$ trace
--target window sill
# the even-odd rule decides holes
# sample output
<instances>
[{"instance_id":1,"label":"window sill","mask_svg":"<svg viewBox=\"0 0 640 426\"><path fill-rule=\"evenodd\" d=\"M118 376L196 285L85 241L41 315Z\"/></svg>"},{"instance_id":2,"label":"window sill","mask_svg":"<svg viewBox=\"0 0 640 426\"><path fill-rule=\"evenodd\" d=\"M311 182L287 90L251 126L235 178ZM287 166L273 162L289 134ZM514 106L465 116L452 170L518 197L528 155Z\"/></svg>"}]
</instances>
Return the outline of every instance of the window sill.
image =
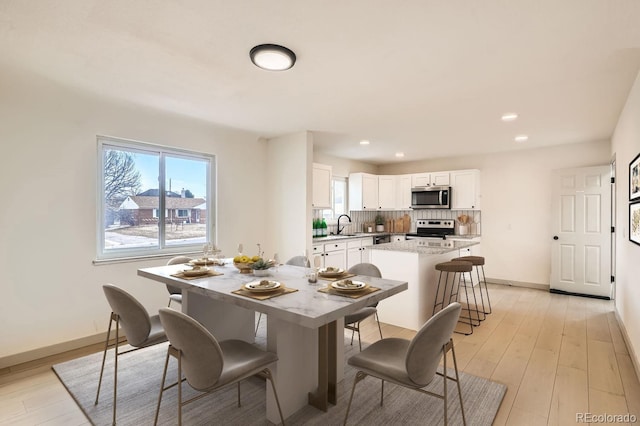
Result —
<instances>
[{"instance_id":1,"label":"window sill","mask_svg":"<svg viewBox=\"0 0 640 426\"><path fill-rule=\"evenodd\" d=\"M143 255L126 257L122 257L102 259L94 259L92 262L94 266L101 266L113 264L126 263L130 263L150 260L161 259L169 259L176 256L183 255L195 255L197 256L203 253L200 251L192 251L190 252L168 253L149 255Z\"/></svg>"}]
</instances>

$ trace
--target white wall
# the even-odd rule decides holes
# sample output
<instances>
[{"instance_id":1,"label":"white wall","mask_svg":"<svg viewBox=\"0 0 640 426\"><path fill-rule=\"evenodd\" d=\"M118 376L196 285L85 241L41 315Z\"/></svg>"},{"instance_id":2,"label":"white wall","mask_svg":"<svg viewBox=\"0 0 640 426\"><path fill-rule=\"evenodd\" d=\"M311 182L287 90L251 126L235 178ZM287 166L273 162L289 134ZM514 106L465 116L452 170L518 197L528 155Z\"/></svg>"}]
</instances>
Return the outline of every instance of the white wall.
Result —
<instances>
[{"instance_id":1,"label":"white wall","mask_svg":"<svg viewBox=\"0 0 640 426\"><path fill-rule=\"evenodd\" d=\"M319 152L313 152L313 162L332 166L332 175L339 177L347 177L351 173L355 173L360 172L376 174L378 167L374 165L365 162L352 160L330 156Z\"/></svg>"},{"instance_id":2,"label":"white wall","mask_svg":"<svg viewBox=\"0 0 640 426\"><path fill-rule=\"evenodd\" d=\"M503 280L548 285L550 276L551 220L551 171L555 169L608 164L610 160L610 144L606 141L483 155L463 156L384 166L379 167L378 174L394 174L465 169L480 169L482 194L482 254L488 259L485 268L488 277Z\"/></svg>"},{"instance_id":3,"label":"white wall","mask_svg":"<svg viewBox=\"0 0 640 426\"><path fill-rule=\"evenodd\" d=\"M268 214L263 216L260 211L256 213L256 218L267 230L271 244L265 255L270 257L277 251L282 262L294 256L304 254L306 250L311 250L312 196L312 158L313 138L311 132L303 132L268 140L267 161L269 167L268 172L267 201L265 207Z\"/></svg>"},{"instance_id":4,"label":"white wall","mask_svg":"<svg viewBox=\"0 0 640 426\"><path fill-rule=\"evenodd\" d=\"M145 261L94 266L96 240L97 134L133 139L216 154L218 167L218 241L225 254L233 255L240 240L247 245L266 240L265 225L255 220L264 209L268 193L266 186L266 142L259 140L256 134L213 126L202 122L128 105L108 102L80 94L32 75L12 71L4 67L0 71L0 139L4 148L0 160L0 193L3 197L0 212L0 293L3 299L0 314L0 368L3 357L106 331L109 311L101 286L105 283L118 284L138 297L151 313L167 303L167 292L163 285L136 276L136 268L162 264L165 260Z\"/></svg>"},{"instance_id":5,"label":"white wall","mask_svg":"<svg viewBox=\"0 0 640 426\"><path fill-rule=\"evenodd\" d=\"M616 158L616 211L616 226L619 231L616 243L616 309L626 331L633 354L637 372L640 372L640 246L633 244L629 240L629 164L640 151L640 73L638 75L621 114L612 139L612 150Z\"/></svg>"}]
</instances>

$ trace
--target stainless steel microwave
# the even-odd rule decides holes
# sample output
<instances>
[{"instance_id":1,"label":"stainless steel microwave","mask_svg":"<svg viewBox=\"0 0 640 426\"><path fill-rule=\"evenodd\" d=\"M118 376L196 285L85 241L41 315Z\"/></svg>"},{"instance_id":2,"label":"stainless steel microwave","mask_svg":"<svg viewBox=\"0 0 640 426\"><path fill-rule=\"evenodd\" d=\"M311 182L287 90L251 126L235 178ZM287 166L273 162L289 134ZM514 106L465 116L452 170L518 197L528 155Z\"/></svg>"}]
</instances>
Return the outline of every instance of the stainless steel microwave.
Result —
<instances>
[{"instance_id":1,"label":"stainless steel microwave","mask_svg":"<svg viewBox=\"0 0 640 426\"><path fill-rule=\"evenodd\" d=\"M411 209L451 209L451 187L437 186L431 187L420 187L412 188L411 193Z\"/></svg>"}]
</instances>

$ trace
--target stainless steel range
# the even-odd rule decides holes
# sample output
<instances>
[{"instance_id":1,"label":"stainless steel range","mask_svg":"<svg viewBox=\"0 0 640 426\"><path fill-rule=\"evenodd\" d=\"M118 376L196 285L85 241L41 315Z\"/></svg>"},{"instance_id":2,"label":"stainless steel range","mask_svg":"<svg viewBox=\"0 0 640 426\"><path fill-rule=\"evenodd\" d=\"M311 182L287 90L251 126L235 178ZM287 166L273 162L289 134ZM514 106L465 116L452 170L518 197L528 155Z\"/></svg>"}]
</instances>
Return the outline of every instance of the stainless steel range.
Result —
<instances>
[{"instance_id":1,"label":"stainless steel range","mask_svg":"<svg viewBox=\"0 0 640 426\"><path fill-rule=\"evenodd\" d=\"M430 237L433 238L437 238L445 240L448 235L455 235L455 221L452 219L418 219L416 222L416 232L406 234L406 240Z\"/></svg>"}]
</instances>

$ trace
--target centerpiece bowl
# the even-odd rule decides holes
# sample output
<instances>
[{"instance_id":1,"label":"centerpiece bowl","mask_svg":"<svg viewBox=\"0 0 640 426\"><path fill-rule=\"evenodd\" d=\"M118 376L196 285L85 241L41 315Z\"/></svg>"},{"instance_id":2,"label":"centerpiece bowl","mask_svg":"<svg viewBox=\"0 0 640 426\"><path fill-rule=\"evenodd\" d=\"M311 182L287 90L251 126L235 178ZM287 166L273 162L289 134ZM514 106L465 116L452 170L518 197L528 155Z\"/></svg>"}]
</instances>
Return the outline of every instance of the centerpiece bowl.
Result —
<instances>
[{"instance_id":1,"label":"centerpiece bowl","mask_svg":"<svg viewBox=\"0 0 640 426\"><path fill-rule=\"evenodd\" d=\"M254 262L233 262L234 266L238 269L241 274L249 274L253 272L253 268L252 267Z\"/></svg>"}]
</instances>

